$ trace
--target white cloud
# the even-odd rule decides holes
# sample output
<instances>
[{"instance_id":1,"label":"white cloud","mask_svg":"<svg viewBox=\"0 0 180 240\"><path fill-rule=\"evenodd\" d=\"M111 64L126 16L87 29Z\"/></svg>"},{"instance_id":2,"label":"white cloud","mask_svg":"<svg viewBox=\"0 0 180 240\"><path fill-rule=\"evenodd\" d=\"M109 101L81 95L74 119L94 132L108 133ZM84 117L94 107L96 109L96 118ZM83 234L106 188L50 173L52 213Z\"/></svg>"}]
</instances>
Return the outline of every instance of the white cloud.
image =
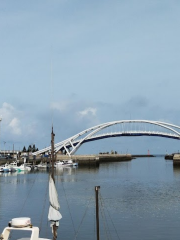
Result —
<instances>
[{"instance_id":1,"label":"white cloud","mask_svg":"<svg viewBox=\"0 0 180 240\"><path fill-rule=\"evenodd\" d=\"M5 102L2 104L2 108L0 108L0 115L3 120L9 121L11 118L12 114L15 110L13 106Z\"/></svg>"},{"instance_id":2,"label":"white cloud","mask_svg":"<svg viewBox=\"0 0 180 240\"><path fill-rule=\"evenodd\" d=\"M17 115L18 116L21 116L21 112L13 107L11 104L5 102L2 104L2 108L0 108L0 115L2 119L2 121L6 123L6 125L9 125L14 118L18 119Z\"/></svg>"},{"instance_id":3,"label":"white cloud","mask_svg":"<svg viewBox=\"0 0 180 240\"><path fill-rule=\"evenodd\" d=\"M65 101L61 101L60 103L58 102L54 102L51 104L51 108L55 110L57 110L61 112L64 112L68 107L69 103Z\"/></svg>"},{"instance_id":4,"label":"white cloud","mask_svg":"<svg viewBox=\"0 0 180 240\"><path fill-rule=\"evenodd\" d=\"M18 120L16 117L12 119L9 125L12 130L12 132L16 135L21 135L21 131L20 124L19 118Z\"/></svg>"},{"instance_id":5,"label":"white cloud","mask_svg":"<svg viewBox=\"0 0 180 240\"><path fill-rule=\"evenodd\" d=\"M84 109L86 110L80 111L78 113L79 115L83 117L86 116L93 115L91 116L96 116L97 109L95 108L89 108L91 107Z\"/></svg>"},{"instance_id":6,"label":"white cloud","mask_svg":"<svg viewBox=\"0 0 180 240\"><path fill-rule=\"evenodd\" d=\"M20 119L22 116L22 112L18 110L13 106L10 104L6 102L5 101L2 105L2 107L0 109L0 115L2 119L2 131L4 135L9 135L7 136L12 137L12 135L21 135L22 132L20 122L21 122Z\"/></svg>"}]
</instances>

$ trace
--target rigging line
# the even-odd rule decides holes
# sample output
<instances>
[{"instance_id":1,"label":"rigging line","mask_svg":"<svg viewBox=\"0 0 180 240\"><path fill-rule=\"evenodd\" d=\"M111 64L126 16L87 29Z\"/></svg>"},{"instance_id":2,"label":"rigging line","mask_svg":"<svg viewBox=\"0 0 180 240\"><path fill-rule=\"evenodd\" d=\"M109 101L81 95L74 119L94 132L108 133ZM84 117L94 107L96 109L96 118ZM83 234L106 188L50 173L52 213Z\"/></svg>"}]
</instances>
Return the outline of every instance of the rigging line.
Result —
<instances>
[{"instance_id":1,"label":"rigging line","mask_svg":"<svg viewBox=\"0 0 180 240\"><path fill-rule=\"evenodd\" d=\"M76 234L74 238L74 239L78 239L77 238L79 231L80 228L86 215L87 211L89 207L90 203L94 197L95 196L91 196L91 198L90 198L85 211L81 221L78 228L76 232Z\"/></svg>"},{"instance_id":2,"label":"rigging line","mask_svg":"<svg viewBox=\"0 0 180 240\"><path fill-rule=\"evenodd\" d=\"M19 212L19 216L21 214L27 201L27 199L28 199L32 189L36 180L38 174L36 172L36 176L29 191L29 193L28 193L26 198L24 202L20 211Z\"/></svg>"},{"instance_id":3,"label":"rigging line","mask_svg":"<svg viewBox=\"0 0 180 240\"><path fill-rule=\"evenodd\" d=\"M47 218L46 225L46 236L47 238L48 226L49 223Z\"/></svg>"},{"instance_id":4,"label":"rigging line","mask_svg":"<svg viewBox=\"0 0 180 240\"><path fill-rule=\"evenodd\" d=\"M75 235L76 233L76 232L73 220L72 215L70 209L70 207L68 201L67 196L65 191L63 182L62 181L62 185L64 193L66 200L69 212L71 219L74 231Z\"/></svg>"},{"instance_id":5,"label":"rigging line","mask_svg":"<svg viewBox=\"0 0 180 240\"><path fill-rule=\"evenodd\" d=\"M100 209L102 218L104 218L103 225L106 233L106 237L108 240L112 238L111 237L109 233L110 232L109 227L108 225L106 216L104 210L104 206L102 200L102 196L100 193L100 198L101 208Z\"/></svg>"},{"instance_id":6,"label":"rigging line","mask_svg":"<svg viewBox=\"0 0 180 240\"><path fill-rule=\"evenodd\" d=\"M34 180L33 182L30 191L29 191L29 194L27 195L27 198L25 200L24 203L20 211L19 212L20 215L24 207L28 197L29 197L29 195L33 186L36 178ZM9 239L11 239L11 235L12 233L10 232L10 234L9 234ZM37 175L37 173L36 174ZM37 177L37 176L36 177Z\"/></svg>"},{"instance_id":7,"label":"rigging line","mask_svg":"<svg viewBox=\"0 0 180 240\"><path fill-rule=\"evenodd\" d=\"M43 217L44 213L44 211L46 203L47 197L46 197L48 193L48 187L49 183L48 185L49 181L47 181L47 183L45 195L44 202L42 210L41 218L40 219L40 223L39 232L41 232L42 222Z\"/></svg>"},{"instance_id":8,"label":"rigging line","mask_svg":"<svg viewBox=\"0 0 180 240\"><path fill-rule=\"evenodd\" d=\"M114 223L108 210L109 209L106 209L109 217L113 226L117 236L119 240L120 240L120 238L116 229Z\"/></svg>"}]
</instances>

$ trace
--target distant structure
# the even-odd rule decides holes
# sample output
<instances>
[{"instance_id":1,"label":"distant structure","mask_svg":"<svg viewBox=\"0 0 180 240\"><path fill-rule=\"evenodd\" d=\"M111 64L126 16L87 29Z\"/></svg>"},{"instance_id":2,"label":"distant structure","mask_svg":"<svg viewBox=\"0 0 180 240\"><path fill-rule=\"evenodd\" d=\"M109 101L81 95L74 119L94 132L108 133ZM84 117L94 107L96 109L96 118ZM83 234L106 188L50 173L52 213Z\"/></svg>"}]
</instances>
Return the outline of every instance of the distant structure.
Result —
<instances>
[{"instance_id":1,"label":"distant structure","mask_svg":"<svg viewBox=\"0 0 180 240\"><path fill-rule=\"evenodd\" d=\"M115 137L123 137L146 136L153 136L169 138L180 140L180 126L168 123L158 121L144 120L121 120L117 121L114 121L101 124L94 126L83 131L65 140L55 144L55 152L60 152L63 154L70 156L74 154L82 144L92 141ZM34 156L39 155L47 153L51 153L51 146L32 153Z\"/></svg>"}]
</instances>

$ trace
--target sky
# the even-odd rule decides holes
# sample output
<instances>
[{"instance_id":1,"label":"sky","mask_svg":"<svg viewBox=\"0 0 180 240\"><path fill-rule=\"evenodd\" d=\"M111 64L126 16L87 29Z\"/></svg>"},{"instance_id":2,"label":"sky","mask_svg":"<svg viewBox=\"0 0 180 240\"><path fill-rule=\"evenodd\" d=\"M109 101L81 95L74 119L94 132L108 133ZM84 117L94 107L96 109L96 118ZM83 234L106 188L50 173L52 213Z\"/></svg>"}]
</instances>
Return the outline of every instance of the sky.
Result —
<instances>
[{"instance_id":1,"label":"sky","mask_svg":"<svg viewBox=\"0 0 180 240\"><path fill-rule=\"evenodd\" d=\"M54 127L56 143L61 141L81 131L93 126L110 121L136 119L154 120L167 122L180 126L180 107L179 103L180 81L180 34L179 30L180 22L180 2L176 0L145 0L133 0L129 1L121 0L93 0L89 1L81 0L38 0L34 1L20 0L10 0L6 1L0 0L0 115L2 119L0 129L0 149L12 149L13 143L16 150L22 150L23 146L34 144L40 149L50 145L50 137L52 122ZM100 151L108 151L115 150L119 152L145 153L149 150L154 153L161 153L178 151L180 144L178 140L150 137L142 137L140 138L122 138L103 140L85 144L79 149L78 153L96 153Z\"/></svg>"}]
</instances>

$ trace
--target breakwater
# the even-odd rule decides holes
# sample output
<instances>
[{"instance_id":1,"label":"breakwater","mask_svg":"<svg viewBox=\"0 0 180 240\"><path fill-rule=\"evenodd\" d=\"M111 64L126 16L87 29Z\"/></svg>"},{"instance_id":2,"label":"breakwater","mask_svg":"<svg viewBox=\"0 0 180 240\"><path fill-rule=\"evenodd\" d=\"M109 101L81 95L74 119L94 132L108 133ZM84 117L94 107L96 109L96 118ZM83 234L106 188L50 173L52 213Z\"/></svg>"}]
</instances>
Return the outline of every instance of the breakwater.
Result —
<instances>
[{"instance_id":1,"label":"breakwater","mask_svg":"<svg viewBox=\"0 0 180 240\"><path fill-rule=\"evenodd\" d=\"M79 166L84 165L99 165L100 163L107 162L115 162L124 161L128 161L132 160L132 155L130 154L100 154L96 155L73 155L70 157L66 155L57 155L57 160L63 161L61 160L67 160L71 158L74 162L77 162Z\"/></svg>"},{"instance_id":2,"label":"breakwater","mask_svg":"<svg viewBox=\"0 0 180 240\"><path fill-rule=\"evenodd\" d=\"M66 155L62 155L58 154L56 156L56 161L59 161L72 159L74 161L72 162L77 162L79 166L83 166L90 165L97 166L101 163L106 162L112 162L129 161L133 159L132 155L130 154L108 154L90 155L73 155L70 157ZM49 163L51 161L49 157L39 158L38 157L35 159L28 158L26 162L35 165L39 164L41 162L45 162ZM16 159L1 159L0 164L1 165L6 163L10 163L14 161ZM24 159L20 158L22 159L18 159L19 164L23 163L24 161Z\"/></svg>"}]
</instances>

